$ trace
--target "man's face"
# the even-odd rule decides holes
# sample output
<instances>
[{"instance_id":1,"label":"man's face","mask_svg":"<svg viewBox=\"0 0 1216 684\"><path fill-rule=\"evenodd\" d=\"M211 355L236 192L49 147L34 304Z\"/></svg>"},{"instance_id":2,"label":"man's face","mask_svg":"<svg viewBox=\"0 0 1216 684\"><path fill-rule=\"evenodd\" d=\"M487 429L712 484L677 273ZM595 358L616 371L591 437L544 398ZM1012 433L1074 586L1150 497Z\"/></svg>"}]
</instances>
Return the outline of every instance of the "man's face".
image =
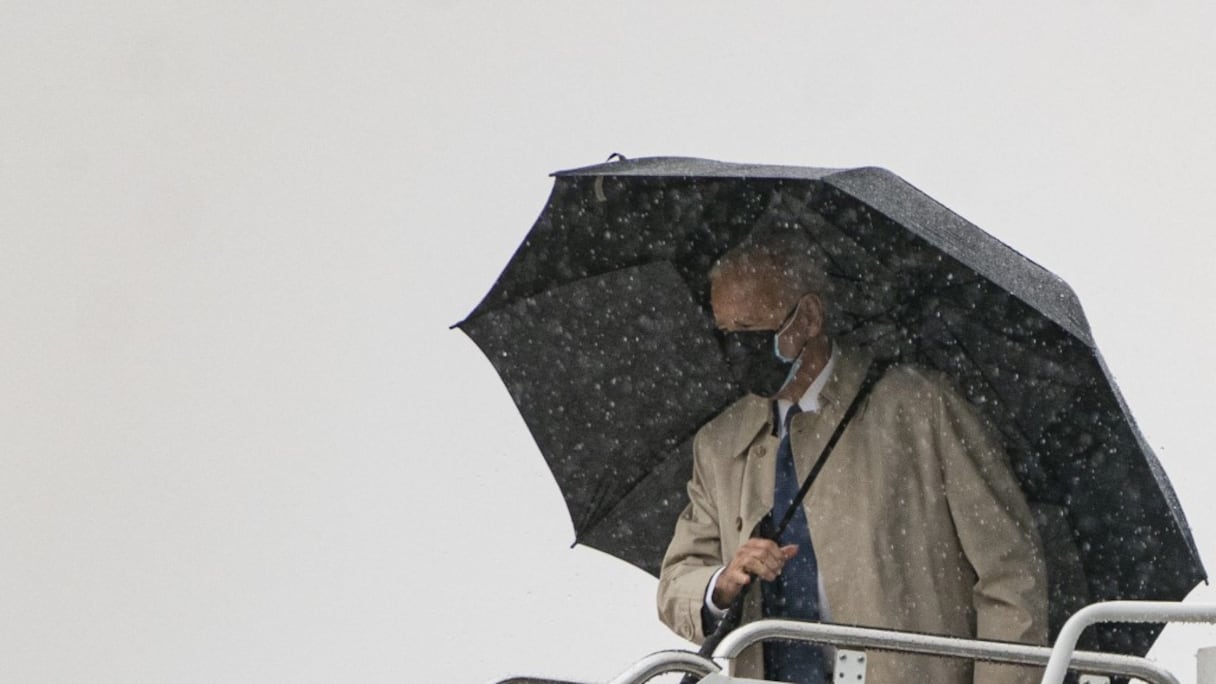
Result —
<instances>
[{"instance_id":1,"label":"man's face","mask_svg":"<svg viewBox=\"0 0 1216 684\"><path fill-rule=\"evenodd\" d=\"M784 322L794 303L781 285L781 280L775 272L764 264L753 262L733 267L720 273L711 284L711 305L717 327L725 332L777 330Z\"/></svg>"}]
</instances>

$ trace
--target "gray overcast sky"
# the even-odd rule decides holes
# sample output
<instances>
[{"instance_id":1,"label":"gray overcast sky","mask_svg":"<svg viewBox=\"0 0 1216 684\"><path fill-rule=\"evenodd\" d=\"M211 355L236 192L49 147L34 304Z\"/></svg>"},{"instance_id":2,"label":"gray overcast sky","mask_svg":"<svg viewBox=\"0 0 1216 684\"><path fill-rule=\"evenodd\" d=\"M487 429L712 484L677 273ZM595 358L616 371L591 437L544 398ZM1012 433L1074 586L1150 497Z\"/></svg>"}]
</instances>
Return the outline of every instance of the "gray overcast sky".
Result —
<instances>
[{"instance_id":1,"label":"gray overcast sky","mask_svg":"<svg viewBox=\"0 0 1216 684\"><path fill-rule=\"evenodd\" d=\"M648 651L682 645L654 619L654 579L597 551L576 547L560 495L503 387L471 341L451 330L487 290L545 203L553 170L600 162L611 152L819 166L883 165L1067 280L1082 300L1109 366L1177 489L1209 568L1216 516L1208 430L1216 369L1211 195L1216 182L1216 7L1207 2L770 2L431 2L5 2L0 13L0 657L0 680L28 682L483 682L518 673L606 679ZM1195 647L1216 644L1216 629L1171 627L1154 655L1189 680ZM1216 601L1204 587L1191 600Z\"/></svg>"}]
</instances>

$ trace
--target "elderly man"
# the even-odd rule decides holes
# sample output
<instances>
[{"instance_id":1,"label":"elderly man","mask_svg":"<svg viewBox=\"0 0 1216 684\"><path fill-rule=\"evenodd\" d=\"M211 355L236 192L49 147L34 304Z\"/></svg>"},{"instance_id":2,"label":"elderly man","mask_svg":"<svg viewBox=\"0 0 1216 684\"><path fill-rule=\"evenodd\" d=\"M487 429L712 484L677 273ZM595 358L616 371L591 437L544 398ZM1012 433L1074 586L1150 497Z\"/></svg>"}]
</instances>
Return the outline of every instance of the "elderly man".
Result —
<instances>
[{"instance_id":1,"label":"elderly man","mask_svg":"<svg viewBox=\"0 0 1216 684\"><path fill-rule=\"evenodd\" d=\"M659 617L678 634L699 643L754 575L762 581L744 602L743 621L772 616L1040 644L1047 638L1045 569L1041 547L1029 510L993 431L941 375L908 365L893 366L882 375L845 430L786 533L778 542L748 537L767 514L779 519L863 382L872 359L830 338L832 296L814 246L792 228L749 241L722 258L711 274L711 302L717 326L726 333L769 331L776 359L793 361L788 377L774 397L747 395L704 426L694 439L694 469L688 487L690 502L679 518L662 567L658 598ZM1034 669L906 654L874 653L868 657L867 682L1037 682ZM820 683L831 668L819 646L777 641L747 650L738 660L738 676Z\"/></svg>"}]
</instances>

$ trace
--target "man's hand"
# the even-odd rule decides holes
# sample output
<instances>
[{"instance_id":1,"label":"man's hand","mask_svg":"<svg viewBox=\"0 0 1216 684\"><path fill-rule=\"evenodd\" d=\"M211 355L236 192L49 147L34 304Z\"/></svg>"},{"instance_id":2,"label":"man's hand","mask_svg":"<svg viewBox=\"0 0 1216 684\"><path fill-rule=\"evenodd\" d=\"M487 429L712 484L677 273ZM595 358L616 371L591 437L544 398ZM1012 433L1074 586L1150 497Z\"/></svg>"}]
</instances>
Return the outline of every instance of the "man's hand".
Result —
<instances>
[{"instance_id":1,"label":"man's hand","mask_svg":"<svg viewBox=\"0 0 1216 684\"><path fill-rule=\"evenodd\" d=\"M733 602L740 592L750 581L749 572L767 581L773 581L780 573L785 563L798 552L797 544L779 547L771 540L759 538L749 538L738 550L723 572L719 575L712 593L712 600L715 606L725 608Z\"/></svg>"}]
</instances>

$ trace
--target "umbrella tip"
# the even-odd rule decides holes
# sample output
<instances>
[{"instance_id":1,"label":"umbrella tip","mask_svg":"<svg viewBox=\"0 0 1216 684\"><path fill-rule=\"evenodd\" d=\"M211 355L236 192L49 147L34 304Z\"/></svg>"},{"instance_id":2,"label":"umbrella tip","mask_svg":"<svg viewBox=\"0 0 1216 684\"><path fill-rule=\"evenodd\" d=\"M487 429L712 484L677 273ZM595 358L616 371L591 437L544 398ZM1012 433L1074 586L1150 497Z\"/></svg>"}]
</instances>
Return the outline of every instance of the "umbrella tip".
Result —
<instances>
[{"instance_id":1,"label":"umbrella tip","mask_svg":"<svg viewBox=\"0 0 1216 684\"><path fill-rule=\"evenodd\" d=\"M600 175L595 177L594 186L594 192L597 201L602 203L608 200L603 188L603 176ZM625 161L628 159L622 154L615 152L609 155L606 162L619 161Z\"/></svg>"}]
</instances>

